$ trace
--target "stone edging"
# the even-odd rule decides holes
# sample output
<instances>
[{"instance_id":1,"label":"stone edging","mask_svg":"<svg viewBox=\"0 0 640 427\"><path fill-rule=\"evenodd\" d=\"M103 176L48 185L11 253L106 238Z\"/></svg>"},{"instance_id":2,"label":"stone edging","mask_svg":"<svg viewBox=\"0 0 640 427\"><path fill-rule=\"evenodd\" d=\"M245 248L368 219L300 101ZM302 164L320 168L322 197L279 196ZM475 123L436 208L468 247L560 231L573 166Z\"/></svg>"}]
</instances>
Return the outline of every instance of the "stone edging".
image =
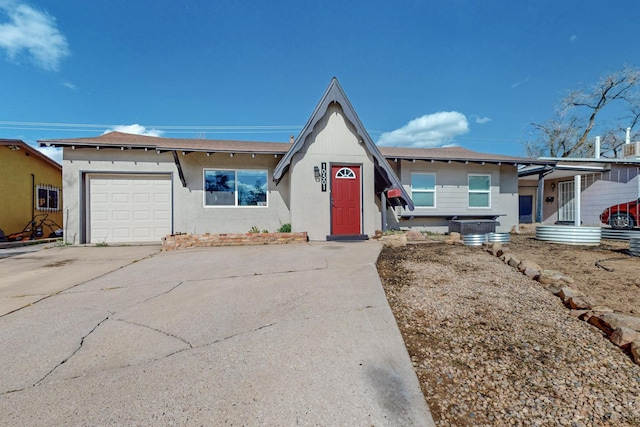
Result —
<instances>
[{"instance_id":1,"label":"stone edging","mask_svg":"<svg viewBox=\"0 0 640 427\"><path fill-rule=\"evenodd\" d=\"M274 232L272 233L253 233L199 234L172 234L162 238L162 251L168 251L187 248L198 247L241 246L244 245L260 245L277 244L304 243L308 242L308 237L307 232L296 232L286 233Z\"/></svg>"},{"instance_id":2,"label":"stone edging","mask_svg":"<svg viewBox=\"0 0 640 427\"><path fill-rule=\"evenodd\" d=\"M636 317L613 312L610 308L603 306L597 306L593 300L575 287L573 278L555 270L544 269L532 261L526 260L521 260L500 243L485 243L484 247L486 251L499 258L505 263L544 286L547 290L560 298L565 306L570 309L572 315L595 326L605 333L611 342L629 353L636 364L640 365L640 317Z\"/></svg>"}]
</instances>

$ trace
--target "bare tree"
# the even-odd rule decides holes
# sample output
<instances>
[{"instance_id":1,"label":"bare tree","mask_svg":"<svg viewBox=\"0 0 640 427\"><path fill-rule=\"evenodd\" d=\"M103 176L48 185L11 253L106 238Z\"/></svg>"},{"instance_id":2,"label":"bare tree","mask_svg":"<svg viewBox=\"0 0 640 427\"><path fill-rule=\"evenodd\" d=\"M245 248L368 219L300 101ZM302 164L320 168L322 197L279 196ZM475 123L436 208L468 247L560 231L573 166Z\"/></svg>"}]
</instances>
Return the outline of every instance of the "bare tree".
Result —
<instances>
[{"instance_id":1,"label":"bare tree","mask_svg":"<svg viewBox=\"0 0 640 427\"><path fill-rule=\"evenodd\" d=\"M552 157L588 156L594 154L593 133L596 128L602 136L601 151L606 157L618 157L620 145L625 141L619 135L628 127L634 128L640 121L640 69L627 67L604 77L590 89L579 89L569 92L559 103L556 109L555 117L544 123L531 123L535 140L526 144L527 155L534 157L548 155ZM628 115L617 120L617 125L606 125L601 118L603 110L614 103L622 107L622 111L628 111Z\"/></svg>"}]
</instances>

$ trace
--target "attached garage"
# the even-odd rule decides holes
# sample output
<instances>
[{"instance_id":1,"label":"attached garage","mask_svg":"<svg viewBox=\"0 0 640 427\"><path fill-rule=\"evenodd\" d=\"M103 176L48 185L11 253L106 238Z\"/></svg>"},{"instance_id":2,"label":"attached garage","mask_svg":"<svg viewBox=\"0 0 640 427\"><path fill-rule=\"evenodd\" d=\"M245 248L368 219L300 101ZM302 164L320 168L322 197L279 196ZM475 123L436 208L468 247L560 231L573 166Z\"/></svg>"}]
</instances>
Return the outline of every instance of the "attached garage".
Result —
<instances>
[{"instance_id":1,"label":"attached garage","mask_svg":"<svg viewBox=\"0 0 640 427\"><path fill-rule=\"evenodd\" d=\"M172 233L172 186L171 175L165 174L154 175L150 174L141 175L127 174L90 174L87 178L87 235L86 241L90 243L117 243L159 241L164 236Z\"/></svg>"}]
</instances>

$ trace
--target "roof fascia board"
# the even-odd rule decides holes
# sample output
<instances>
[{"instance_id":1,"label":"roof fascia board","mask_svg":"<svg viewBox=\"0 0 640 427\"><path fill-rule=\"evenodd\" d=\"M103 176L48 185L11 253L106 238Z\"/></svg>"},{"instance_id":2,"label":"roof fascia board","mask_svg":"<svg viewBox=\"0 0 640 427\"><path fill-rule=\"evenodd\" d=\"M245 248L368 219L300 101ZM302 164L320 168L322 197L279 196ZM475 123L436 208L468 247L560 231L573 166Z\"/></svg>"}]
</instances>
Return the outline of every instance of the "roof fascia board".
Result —
<instances>
[{"instance_id":1,"label":"roof fascia board","mask_svg":"<svg viewBox=\"0 0 640 427\"><path fill-rule=\"evenodd\" d=\"M409 161L416 160L428 162L438 162L449 163L453 162L460 163L471 163L482 164L480 163L503 165L552 165L556 162L548 161L542 161L532 160L523 161L511 159L488 159L466 158L438 158L426 156L397 156L389 155L384 157L390 161L394 161L395 159Z\"/></svg>"},{"instance_id":2,"label":"roof fascia board","mask_svg":"<svg viewBox=\"0 0 640 427\"><path fill-rule=\"evenodd\" d=\"M293 157L302 147L307 136L312 132L315 125L323 116L327 109L330 103L336 101L335 87L338 82L334 76L331 81L307 122L292 144L290 148L277 165L274 170L273 177L274 181L278 182L282 177L290 164Z\"/></svg>"},{"instance_id":3,"label":"roof fascia board","mask_svg":"<svg viewBox=\"0 0 640 427\"><path fill-rule=\"evenodd\" d=\"M537 160L540 160L554 162L560 162L573 163L571 162L580 163L609 163L632 164L640 164L640 159L630 159L608 158L560 158L542 157Z\"/></svg>"},{"instance_id":4,"label":"roof fascia board","mask_svg":"<svg viewBox=\"0 0 640 427\"><path fill-rule=\"evenodd\" d=\"M610 170L607 168L609 167L604 165L600 166L594 165L595 166L586 165L578 166L574 166L558 164L555 167L556 170L563 170L586 171L601 171Z\"/></svg>"},{"instance_id":5,"label":"roof fascia board","mask_svg":"<svg viewBox=\"0 0 640 427\"><path fill-rule=\"evenodd\" d=\"M166 152L171 151L177 151L187 153L197 152L208 153L223 153L269 155L283 155L286 151L277 150L259 151L253 150L231 149L218 149L188 148L172 147L161 145L148 144L140 145L130 145L118 143L104 143L106 142L94 143L66 141L45 142L40 140L40 147L55 147L64 148L64 147L105 149L149 150Z\"/></svg>"},{"instance_id":6,"label":"roof fascia board","mask_svg":"<svg viewBox=\"0 0 640 427\"><path fill-rule=\"evenodd\" d=\"M600 166L578 165L574 166L568 165L562 165L559 164L548 167L541 166L537 168L526 169L518 172L518 177L524 177L534 175L542 173L551 173L555 171L576 172L605 172L610 171L609 167L605 165Z\"/></svg>"},{"instance_id":7,"label":"roof fascia board","mask_svg":"<svg viewBox=\"0 0 640 427\"><path fill-rule=\"evenodd\" d=\"M4 139L1 141L7 142L11 142L33 155L44 161L62 172L62 167L59 163L32 147L28 144L21 140L10 140Z\"/></svg>"}]
</instances>

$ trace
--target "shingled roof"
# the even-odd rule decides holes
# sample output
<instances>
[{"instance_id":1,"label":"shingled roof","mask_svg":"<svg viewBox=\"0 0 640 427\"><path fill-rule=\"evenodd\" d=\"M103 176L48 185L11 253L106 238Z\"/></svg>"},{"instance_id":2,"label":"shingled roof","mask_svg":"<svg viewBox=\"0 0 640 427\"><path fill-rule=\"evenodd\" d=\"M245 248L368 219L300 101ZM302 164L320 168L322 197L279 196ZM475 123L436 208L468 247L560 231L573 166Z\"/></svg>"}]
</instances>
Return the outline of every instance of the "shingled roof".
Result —
<instances>
[{"instance_id":1,"label":"shingled roof","mask_svg":"<svg viewBox=\"0 0 640 427\"><path fill-rule=\"evenodd\" d=\"M69 147L88 147L138 149L145 149L165 151L207 152L272 154L285 155L292 147L292 143L201 139L169 138L130 134L115 131L96 137L86 137L66 139L55 139L39 140L40 146ZM381 156L389 160L399 159L412 160L412 159L442 161L471 162L528 164L543 164L554 163L553 159L534 159L476 152L462 147L456 147L430 148L384 147L377 147ZM6 140L0 139L0 145L6 145L16 142L25 143L18 140Z\"/></svg>"},{"instance_id":2,"label":"shingled roof","mask_svg":"<svg viewBox=\"0 0 640 427\"><path fill-rule=\"evenodd\" d=\"M420 160L447 161L481 163L495 163L499 164L504 163L517 165L528 164L546 164L551 162L543 161L536 159L482 153L466 149L462 147L454 146L453 147L433 148L382 147L379 147L381 154L390 160L397 159L414 160L412 159Z\"/></svg>"},{"instance_id":3,"label":"shingled roof","mask_svg":"<svg viewBox=\"0 0 640 427\"><path fill-rule=\"evenodd\" d=\"M84 147L138 149L148 149L162 151L208 152L239 153L274 154L285 154L290 147L291 143L241 141L233 140L190 139L176 138L169 138L130 134L119 132L112 132L96 137L91 137L64 139L39 140L40 146L71 147L80 148Z\"/></svg>"}]
</instances>

